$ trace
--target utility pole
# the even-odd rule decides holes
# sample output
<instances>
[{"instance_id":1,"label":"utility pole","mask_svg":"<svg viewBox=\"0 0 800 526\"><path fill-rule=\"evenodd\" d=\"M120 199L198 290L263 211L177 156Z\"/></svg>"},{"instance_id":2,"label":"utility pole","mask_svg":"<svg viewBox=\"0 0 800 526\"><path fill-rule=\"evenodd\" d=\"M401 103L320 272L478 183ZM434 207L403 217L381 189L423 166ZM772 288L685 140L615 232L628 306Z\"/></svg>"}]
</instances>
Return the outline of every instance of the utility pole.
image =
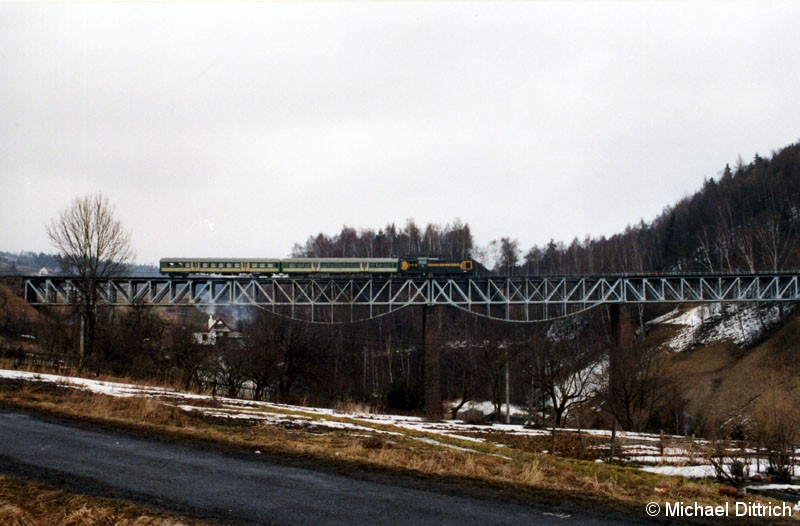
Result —
<instances>
[{"instance_id":1,"label":"utility pole","mask_svg":"<svg viewBox=\"0 0 800 526\"><path fill-rule=\"evenodd\" d=\"M511 424L510 409L510 370L508 352L508 344L506 344L505 349L505 388L506 414L505 416L506 424Z\"/></svg>"}]
</instances>

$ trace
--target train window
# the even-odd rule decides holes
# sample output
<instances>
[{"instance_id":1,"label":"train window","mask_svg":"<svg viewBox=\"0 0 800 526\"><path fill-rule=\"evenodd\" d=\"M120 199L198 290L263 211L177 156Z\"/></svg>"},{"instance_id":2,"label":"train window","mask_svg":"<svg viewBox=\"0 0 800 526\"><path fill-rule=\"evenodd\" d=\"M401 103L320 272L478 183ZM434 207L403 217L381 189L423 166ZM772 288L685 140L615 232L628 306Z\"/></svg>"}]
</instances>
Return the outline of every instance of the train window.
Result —
<instances>
[{"instance_id":1,"label":"train window","mask_svg":"<svg viewBox=\"0 0 800 526\"><path fill-rule=\"evenodd\" d=\"M204 263L201 264L201 267L204 268L209 268L209 264L204 262Z\"/></svg>"},{"instance_id":2,"label":"train window","mask_svg":"<svg viewBox=\"0 0 800 526\"><path fill-rule=\"evenodd\" d=\"M241 268L241 264L239 263L235 263L234 266L234 268Z\"/></svg>"}]
</instances>

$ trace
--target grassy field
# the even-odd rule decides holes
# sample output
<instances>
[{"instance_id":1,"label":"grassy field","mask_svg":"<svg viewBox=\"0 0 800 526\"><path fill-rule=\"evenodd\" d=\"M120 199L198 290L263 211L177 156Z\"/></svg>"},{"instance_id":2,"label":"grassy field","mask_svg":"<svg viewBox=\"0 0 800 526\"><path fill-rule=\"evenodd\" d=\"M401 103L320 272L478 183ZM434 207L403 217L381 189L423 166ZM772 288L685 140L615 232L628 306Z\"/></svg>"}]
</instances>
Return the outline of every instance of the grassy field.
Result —
<instances>
[{"instance_id":1,"label":"grassy field","mask_svg":"<svg viewBox=\"0 0 800 526\"><path fill-rule=\"evenodd\" d=\"M151 397L116 397L50 383L36 383L18 380L1 380L0 385L0 405L88 422L105 427L119 428L144 435L200 443L233 450L252 457L316 466L340 472L389 477L404 483L528 503L560 504L574 507L599 506L645 519L644 506L650 502L697 502L703 505L717 505L734 500L722 494L717 484L656 475L633 468L532 453L524 441L507 440L505 446L401 428L389 423L364 426L362 420L316 414L299 408L281 407L250 409L253 419L237 419L215 416L213 409L224 409L220 402L206 399L196 402L196 409L204 407L212 412L188 409L170 400ZM156 520L179 522L144 522L140 524L181 524L179 519L151 518ZM280 420L278 424L265 425L257 419L261 416ZM7 504L34 516L18 500ZM93 506L99 510L113 509L103 502ZM107 524L103 522L71 522L68 524ZM760 517L751 523L763 524L766 520ZM331 422L339 422L343 428L331 427ZM77 512L82 506L75 504L70 507ZM50 524L46 521L18 524ZM141 520L151 520L144 511ZM327 426L316 425L323 418Z\"/></svg>"}]
</instances>

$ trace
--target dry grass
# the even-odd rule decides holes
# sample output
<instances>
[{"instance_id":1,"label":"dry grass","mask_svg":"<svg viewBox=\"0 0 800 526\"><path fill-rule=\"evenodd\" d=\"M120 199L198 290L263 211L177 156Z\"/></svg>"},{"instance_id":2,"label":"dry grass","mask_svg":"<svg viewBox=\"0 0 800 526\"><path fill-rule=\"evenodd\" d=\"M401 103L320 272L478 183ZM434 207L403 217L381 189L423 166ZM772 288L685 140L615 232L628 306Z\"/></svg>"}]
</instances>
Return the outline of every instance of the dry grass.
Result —
<instances>
[{"instance_id":1,"label":"dry grass","mask_svg":"<svg viewBox=\"0 0 800 526\"><path fill-rule=\"evenodd\" d=\"M708 428L713 428L717 419L724 420L736 413L751 400L759 398L771 388L778 388L784 392L800 392L800 363L795 359L800 347L797 335L800 330L800 311L793 314L763 342L750 348L742 349L730 342L716 343L676 354L671 360L670 369L681 381L683 394L689 401L688 412L701 418Z\"/></svg>"},{"instance_id":2,"label":"dry grass","mask_svg":"<svg viewBox=\"0 0 800 526\"><path fill-rule=\"evenodd\" d=\"M0 522L7 526L35 526L39 522L32 518L30 514L18 507L10 504L3 504L0 507Z\"/></svg>"},{"instance_id":3,"label":"dry grass","mask_svg":"<svg viewBox=\"0 0 800 526\"><path fill-rule=\"evenodd\" d=\"M18 294L14 293L9 287L0 282L0 305L3 305L3 309L0 314L6 316L9 323L18 324L32 324L38 322L41 318L38 312Z\"/></svg>"},{"instance_id":4,"label":"dry grass","mask_svg":"<svg viewBox=\"0 0 800 526\"><path fill-rule=\"evenodd\" d=\"M0 475L0 523L4 526L199 526L206 523L140 507L123 501L77 495L55 489L43 484L8 476Z\"/></svg>"}]
</instances>

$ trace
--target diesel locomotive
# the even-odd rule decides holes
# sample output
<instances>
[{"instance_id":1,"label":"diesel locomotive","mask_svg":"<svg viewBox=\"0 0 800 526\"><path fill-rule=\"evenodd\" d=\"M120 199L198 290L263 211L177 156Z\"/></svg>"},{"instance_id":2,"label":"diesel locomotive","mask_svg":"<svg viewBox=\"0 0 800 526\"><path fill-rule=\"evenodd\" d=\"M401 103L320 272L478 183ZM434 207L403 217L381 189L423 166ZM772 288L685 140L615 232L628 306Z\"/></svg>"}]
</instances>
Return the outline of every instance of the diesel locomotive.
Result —
<instances>
[{"instance_id":1,"label":"diesel locomotive","mask_svg":"<svg viewBox=\"0 0 800 526\"><path fill-rule=\"evenodd\" d=\"M290 258L286 259L232 258L164 258L160 260L160 272L169 276L188 275L247 275L271 277L277 275L322 275L331 274L426 275L440 275L469 273L473 271L473 261L469 259L458 260L429 257L408 257L404 258Z\"/></svg>"}]
</instances>

